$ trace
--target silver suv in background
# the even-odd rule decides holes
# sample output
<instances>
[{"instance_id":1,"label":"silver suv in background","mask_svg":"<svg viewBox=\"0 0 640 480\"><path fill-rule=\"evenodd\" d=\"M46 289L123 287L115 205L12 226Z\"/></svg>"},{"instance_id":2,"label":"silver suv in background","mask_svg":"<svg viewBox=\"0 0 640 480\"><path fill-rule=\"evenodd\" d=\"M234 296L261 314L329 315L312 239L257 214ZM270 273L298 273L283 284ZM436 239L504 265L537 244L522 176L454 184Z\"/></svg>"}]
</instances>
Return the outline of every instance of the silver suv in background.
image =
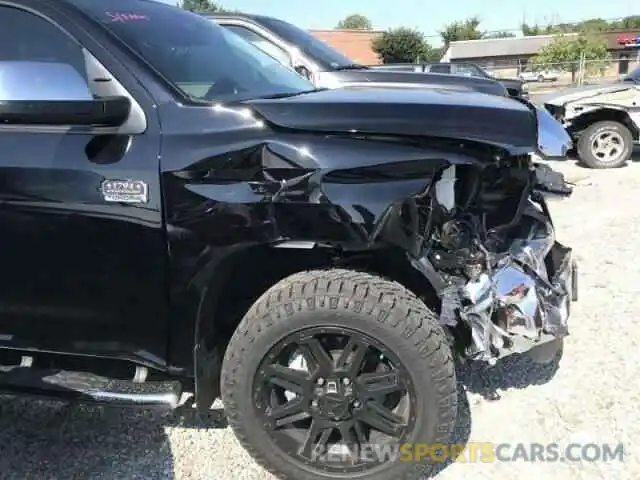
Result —
<instances>
[{"instance_id":1,"label":"silver suv in background","mask_svg":"<svg viewBox=\"0 0 640 480\"><path fill-rule=\"evenodd\" d=\"M542 83L548 81L554 81L558 80L560 73L551 69L535 70L531 69L520 72L519 79L525 82L537 82Z\"/></svg>"}]
</instances>

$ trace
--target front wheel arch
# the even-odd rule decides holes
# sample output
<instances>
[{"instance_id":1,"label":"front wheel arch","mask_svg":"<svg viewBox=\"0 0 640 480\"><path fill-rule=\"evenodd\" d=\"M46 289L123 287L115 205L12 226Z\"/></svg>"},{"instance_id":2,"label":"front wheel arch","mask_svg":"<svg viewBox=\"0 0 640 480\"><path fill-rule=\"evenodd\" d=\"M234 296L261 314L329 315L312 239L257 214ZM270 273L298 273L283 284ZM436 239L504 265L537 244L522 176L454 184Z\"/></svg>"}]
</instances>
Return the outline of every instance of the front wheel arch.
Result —
<instances>
[{"instance_id":1,"label":"front wheel arch","mask_svg":"<svg viewBox=\"0 0 640 480\"><path fill-rule=\"evenodd\" d=\"M576 117L571 120L571 125L568 130L573 137L577 141L585 130L595 123L603 121L612 121L617 122L627 127L631 133L634 141L640 141L640 130L625 110L620 108L606 107L591 111Z\"/></svg>"},{"instance_id":2,"label":"front wheel arch","mask_svg":"<svg viewBox=\"0 0 640 480\"><path fill-rule=\"evenodd\" d=\"M290 248L275 248L271 245L259 245L239 250L228 256L222 264L213 262L209 272L202 272L203 282L194 332L194 370L196 390L196 403L200 411L206 411L219 395L219 377L221 362L233 333L250 306L273 285L290 275L313 268L346 268L365 272L396 281L412 292L438 314L440 310L440 300L435 285L414 267L405 252L397 247L374 248L348 254L331 248L300 249ZM232 291L242 284L242 298Z\"/></svg>"}]
</instances>

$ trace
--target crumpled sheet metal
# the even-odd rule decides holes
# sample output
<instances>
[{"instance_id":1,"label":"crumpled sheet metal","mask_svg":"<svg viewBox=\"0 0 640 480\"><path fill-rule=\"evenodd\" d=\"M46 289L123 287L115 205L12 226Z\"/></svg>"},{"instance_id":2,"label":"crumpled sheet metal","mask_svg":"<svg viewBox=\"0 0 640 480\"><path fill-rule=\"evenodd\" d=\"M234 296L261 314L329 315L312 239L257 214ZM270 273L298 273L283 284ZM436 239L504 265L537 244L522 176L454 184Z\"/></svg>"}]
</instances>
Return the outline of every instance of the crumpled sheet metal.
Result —
<instances>
[{"instance_id":1,"label":"crumpled sheet metal","mask_svg":"<svg viewBox=\"0 0 640 480\"><path fill-rule=\"evenodd\" d=\"M375 242L382 241L399 246L416 255L426 219L419 206L437 175L453 163L468 164L479 163L471 155L381 141L375 142L337 138L327 139L319 144L298 141L298 145L282 141L265 143L225 157L224 163L215 158L175 174L183 185L173 191L191 194L183 200L171 202L181 206L181 211L170 212L170 223L175 226L190 224L199 228L212 244L236 243L243 240L262 243L295 242L312 242L350 249L368 248ZM204 228L209 221L216 223L216 229Z\"/></svg>"},{"instance_id":2,"label":"crumpled sheet metal","mask_svg":"<svg viewBox=\"0 0 640 480\"><path fill-rule=\"evenodd\" d=\"M474 358L491 362L508 354L525 352L543 343L565 336L568 332L567 324L572 293L571 289L572 269L571 250L557 242L551 223L533 223L527 237L515 239L510 248L510 254L491 271L470 282L462 288L464 297L469 301L469 305L463 306L460 311L462 319L471 327L473 344L470 350Z\"/></svg>"}]
</instances>

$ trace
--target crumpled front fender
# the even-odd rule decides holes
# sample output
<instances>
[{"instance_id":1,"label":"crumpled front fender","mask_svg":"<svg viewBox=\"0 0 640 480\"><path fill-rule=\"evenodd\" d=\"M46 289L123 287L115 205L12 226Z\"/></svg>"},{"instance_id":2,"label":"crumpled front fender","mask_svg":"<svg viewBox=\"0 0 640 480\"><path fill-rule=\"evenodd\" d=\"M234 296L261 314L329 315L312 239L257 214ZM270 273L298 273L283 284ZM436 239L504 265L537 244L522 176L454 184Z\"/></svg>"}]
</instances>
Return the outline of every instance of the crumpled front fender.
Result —
<instances>
[{"instance_id":1,"label":"crumpled front fender","mask_svg":"<svg viewBox=\"0 0 640 480\"><path fill-rule=\"evenodd\" d=\"M346 249L370 248L375 242L384 241L413 252L417 252L415 233L424 227L425 219L418 219L416 204L429 188L437 174L452 164L473 164L479 161L467 154L426 148L398 142L392 139L376 141L338 137L328 138L292 136L291 141L282 138L254 145L220 158L210 158L167 176L168 219L174 227L196 228L206 244L221 246L246 242L271 243L275 244L288 241L309 242ZM399 211L404 221L415 222L412 226L396 223Z\"/></svg>"}]
</instances>

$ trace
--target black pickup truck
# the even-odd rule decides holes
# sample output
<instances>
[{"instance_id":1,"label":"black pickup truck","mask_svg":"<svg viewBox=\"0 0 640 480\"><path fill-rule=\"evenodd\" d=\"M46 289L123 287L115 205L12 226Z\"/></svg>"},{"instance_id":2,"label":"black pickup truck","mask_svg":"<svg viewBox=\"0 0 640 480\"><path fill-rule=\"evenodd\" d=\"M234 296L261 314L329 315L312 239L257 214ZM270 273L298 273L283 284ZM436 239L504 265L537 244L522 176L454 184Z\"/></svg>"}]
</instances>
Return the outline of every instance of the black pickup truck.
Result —
<instances>
[{"instance_id":1,"label":"black pickup truck","mask_svg":"<svg viewBox=\"0 0 640 480\"><path fill-rule=\"evenodd\" d=\"M0 212L0 389L17 394L37 394L113 405L176 408L185 393L203 415L220 396L231 428L254 458L280 478L412 479L433 466L433 457L406 463L370 454L377 445L391 454L402 445L448 443L457 416L454 358L493 363L505 356L526 351L536 362L553 362L568 331L569 302L576 299L576 274L571 250L556 241L545 198L571 194L561 176L531 160L538 150L537 115L526 104L501 96L427 89L319 88L229 31L200 16L159 2L140 0L3 0L0 6Z\"/></svg>"}]
</instances>

